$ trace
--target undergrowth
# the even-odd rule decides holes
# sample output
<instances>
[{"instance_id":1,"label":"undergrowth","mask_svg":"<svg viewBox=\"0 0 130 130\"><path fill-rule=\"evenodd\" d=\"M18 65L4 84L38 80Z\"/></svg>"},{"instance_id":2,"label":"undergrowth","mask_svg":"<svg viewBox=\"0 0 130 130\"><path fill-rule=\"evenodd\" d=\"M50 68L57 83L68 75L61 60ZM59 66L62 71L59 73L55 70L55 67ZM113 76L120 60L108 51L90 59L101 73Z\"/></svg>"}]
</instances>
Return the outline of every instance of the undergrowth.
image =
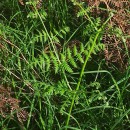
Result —
<instances>
[{"instance_id":1,"label":"undergrowth","mask_svg":"<svg viewBox=\"0 0 130 130\"><path fill-rule=\"evenodd\" d=\"M130 126L130 122L129 118L130 114L129 93L130 70L129 63L130 62L129 53L130 48L129 43L129 5L130 5L129 1L124 2L120 0L113 2L110 0L105 2L102 0L93 1L85 0L75 1L77 0L44 0L27 0L2 0L0 4L0 88L0 129L5 130L72 130L128 130ZM121 17L125 22L119 23ZM119 18L119 12L121 13Z\"/></svg>"}]
</instances>

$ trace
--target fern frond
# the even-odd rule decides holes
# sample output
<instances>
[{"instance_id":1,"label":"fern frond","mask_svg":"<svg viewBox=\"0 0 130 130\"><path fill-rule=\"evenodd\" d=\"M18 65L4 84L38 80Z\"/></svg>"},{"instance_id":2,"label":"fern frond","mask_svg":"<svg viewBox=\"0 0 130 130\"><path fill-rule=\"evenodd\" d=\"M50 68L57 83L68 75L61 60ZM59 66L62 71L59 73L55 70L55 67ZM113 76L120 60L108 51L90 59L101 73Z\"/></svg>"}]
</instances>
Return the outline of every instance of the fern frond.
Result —
<instances>
[{"instance_id":1,"label":"fern frond","mask_svg":"<svg viewBox=\"0 0 130 130\"><path fill-rule=\"evenodd\" d=\"M77 68L77 64L74 59L75 58L71 57L69 59L69 63L73 66L71 67Z\"/></svg>"},{"instance_id":2,"label":"fern frond","mask_svg":"<svg viewBox=\"0 0 130 130\"><path fill-rule=\"evenodd\" d=\"M83 53L84 51L84 47L83 43L81 43L80 48L80 53Z\"/></svg>"},{"instance_id":3,"label":"fern frond","mask_svg":"<svg viewBox=\"0 0 130 130\"><path fill-rule=\"evenodd\" d=\"M78 53L76 45L74 45L73 49L73 53L75 57Z\"/></svg>"},{"instance_id":4,"label":"fern frond","mask_svg":"<svg viewBox=\"0 0 130 130\"><path fill-rule=\"evenodd\" d=\"M46 32L42 30L42 32L44 39L44 43L48 40L48 36Z\"/></svg>"},{"instance_id":5,"label":"fern frond","mask_svg":"<svg viewBox=\"0 0 130 130\"><path fill-rule=\"evenodd\" d=\"M55 35L55 36L59 36L60 38L64 38L63 37L62 33L61 33L54 28L53 28Z\"/></svg>"},{"instance_id":6,"label":"fern frond","mask_svg":"<svg viewBox=\"0 0 130 130\"><path fill-rule=\"evenodd\" d=\"M67 50L66 54L67 52L67 57L69 60L72 56L71 57L72 53L69 47L68 46Z\"/></svg>"},{"instance_id":7,"label":"fern frond","mask_svg":"<svg viewBox=\"0 0 130 130\"><path fill-rule=\"evenodd\" d=\"M61 69L66 70L68 72L72 73L74 71L72 69L67 62L65 55L61 53L61 62L62 62L60 66L61 66Z\"/></svg>"},{"instance_id":8,"label":"fern frond","mask_svg":"<svg viewBox=\"0 0 130 130\"><path fill-rule=\"evenodd\" d=\"M56 74L57 72L58 74L59 66L59 65L56 57L53 52L50 52L50 56L52 60L51 60L53 64L55 69L54 68Z\"/></svg>"},{"instance_id":9,"label":"fern frond","mask_svg":"<svg viewBox=\"0 0 130 130\"><path fill-rule=\"evenodd\" d=\"M74 72L73 71L72 69L66 61L64 61L61 65L61 69L62 69L70 73Z\"/></svg>"},{"instance_id":10,"label":"fern frond","mask_svg":"<svg viewBox=\"0 0 130 130\"><path fill-rule=\"evenodd\" d=\"M39 63L38 64L41 70L44 69L45 69L45 62L44 57L40 55L39 58Z\"/></svg>"},{"instance_id":11,"label":"fern frond","mask_svg":"<svg viewBox=\"0 0 130 130\"><path fill-rule=\"evenodd\" d=\"M82 56L79 52L76 56L81 63L84 63L84 61Z\"/></svg>"},{"instance_id":12,"label":"fern frond","mask_svg":"<svg viewBox=\"0 0 130 130\"><path fill-rule=\"evenodd\" d=\"M43 57L45 58L45 67L46 71L49 71L50 70L51 62L49 56L45 53L43 53Z\"/></svg>"},{"instance_id":13,"label":"fern frond","mask_svg":"<svg viewBox=\"0 0 130 130\"><path fill-rule=\"evenodd\" d=\"M72 73L74 68L78 68L79 64L80 63L84 63L85 58L84 57L88 56L90 48L91 48L93 41L93 37L92 35L88 42L84 45L83 43L78 44L78 47L77 45L73 45L73 49L72 46L67 46L69 47L65 48L65 51L63 52L59 52L60 56L59 58L61 63L59 64L58 60L57 62L57 58L54 53L55 52L49 51L48 53L44 52L42 56L39 57L39 61L34 61L36 62L35 64L39 66L41 68L45 67L43 68L47 71L51 70L50 69L50 66L52 70L52 67L56 74L57 72L58 74L59 70L64 70L70 73ZM104 49L104 45L100 43L100 40L99 43L96 44L92 51L92 54L96 54L95 55L100 51ZM88 58L91 58L91 54L90 57Z\"/></svg>"}]
</instances>

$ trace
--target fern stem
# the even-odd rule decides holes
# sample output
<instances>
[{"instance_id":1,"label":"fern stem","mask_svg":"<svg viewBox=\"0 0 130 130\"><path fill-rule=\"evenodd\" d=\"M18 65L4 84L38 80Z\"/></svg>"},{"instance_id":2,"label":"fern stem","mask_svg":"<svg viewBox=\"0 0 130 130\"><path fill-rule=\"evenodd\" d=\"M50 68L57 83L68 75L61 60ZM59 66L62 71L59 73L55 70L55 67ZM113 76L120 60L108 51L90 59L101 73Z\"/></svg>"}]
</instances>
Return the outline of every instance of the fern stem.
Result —
<instances>
[{"instance_id":1,"label":"fern stem","mask_svg":"<svg viewBox=\"0 0 130 130\"><path fill-rule=\"evenodd\" d=\"M112 13L110 16L104 23L97 31L97 34L96 34L93 42L88 54L86 57L85 61L81 70L78 82L76 88L76 90L73 96L71 104L67 118L66 125L67 127L69 124L70 118L74 103L76 96L76 94L79 89L82 79L83 75L84 75L84 71L88 61L92 52L94 48L99 35L104 27L111 18L113 15ZM67 130L67 128L65 129Z\"/></svg>"}]
</instances>

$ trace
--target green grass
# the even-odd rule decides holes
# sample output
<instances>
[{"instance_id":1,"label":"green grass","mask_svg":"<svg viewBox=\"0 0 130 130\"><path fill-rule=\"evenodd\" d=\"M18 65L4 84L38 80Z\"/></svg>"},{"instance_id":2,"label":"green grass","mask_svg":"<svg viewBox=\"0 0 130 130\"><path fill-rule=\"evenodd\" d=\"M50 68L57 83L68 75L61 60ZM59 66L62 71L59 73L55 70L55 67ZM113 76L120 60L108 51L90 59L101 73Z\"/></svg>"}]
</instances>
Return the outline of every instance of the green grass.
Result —
<instances>
[{"instance_id":1,"label":"green grass","mask_svg":"<svg viewBox=\"0 0 130 130\"><path fill-rule=\"evenodd\" d=\"M90 8L85 5L81 2L78 2L66 0L58 0L56 1L50 0L43 2L42 9L38 10L33 2L27 2L25 6L20 5L16 0L7 1L7 0L1 2L0 7L1 14L0 15L0 83L1 85L10 87L12 92L11 97L20 100L19 107L28 112L28 117L26 117L26 121L20 122L17 116L17 110L13 111L13 113L9 113L4 117L2 113L1 105L0 108L0 129L5 130L74 130L129 130L130 122L129 116L130 112L130 104L129 99L130 89L129 91L130 83L129 84L130 77L130 69L129 64L126 70L121 73L115 65L112 69L108 67L103 56L104 45L102 42L102 37L106 27L113 14L111 11L106 21L102 23L102 19L100 17L96 18L92 17L90 12ZM129 52L124 39L126 54L129 59ZM121 38L126 39L123 35ZM0 105L2 100L0 97Z\"/></svg>"}]
</instances>

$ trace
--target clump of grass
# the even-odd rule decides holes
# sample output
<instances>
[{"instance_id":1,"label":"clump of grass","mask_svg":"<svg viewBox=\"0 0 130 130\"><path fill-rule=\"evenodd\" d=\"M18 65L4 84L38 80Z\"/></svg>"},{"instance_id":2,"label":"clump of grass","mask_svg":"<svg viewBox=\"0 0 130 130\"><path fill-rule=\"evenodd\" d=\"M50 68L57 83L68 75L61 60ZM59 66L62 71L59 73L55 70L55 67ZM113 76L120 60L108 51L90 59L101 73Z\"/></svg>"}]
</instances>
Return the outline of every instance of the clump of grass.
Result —
<instances>
[{"instance_id":1,"label":"clump of grass","mask_svg":"<svg viewBox=\"0 0 130 130\"><path fill-rule=\"evenodd\" d=\"M1 129L10 129L33 130L37 129L44 130L59 130L63 129L82 130L125 130L129 129L129 114L130 110L129 99L129 80L130 76L129 69L129 62L127 62L126 68L121 72L116 64L111 63L111 67L106 61L106 57L102 56L103 52L106 47L103 42L104 34L106 34L106 28L113 17L114 12L110 11L107 12L107 17L102 19L101 15L94 16L90 5L82 1L78 2L74 0L56 0L58 1L49 0L45 2L37 1L43 3L39 5L36 1L14 1L14 0L2 2L1 7L3 10L0 16L1 23L0 24L0 83L5 91L8 85L10 89L9 94L13 93L7 97L0 93L0 104L4 101L10 106L15 104L9 104L11 99L16 99L20 103L16 103L17 109L11 111L8 105L8 113L2 113L2 108L7 106L0 105L0 124ZM124 42L127 60L129 61L129 55L127 43L125 43L126 37L123 33L120 36ZM21 110L27 111L22 113L16 119L15 115ZM26 115L26 121L22 121L19 117L25 116ZM8 98L5 100L1 97ZM1 115L3 114L8 114L5 116ZM10 12L8 15L5 13Z\"/></svg>"}]
</instances>

